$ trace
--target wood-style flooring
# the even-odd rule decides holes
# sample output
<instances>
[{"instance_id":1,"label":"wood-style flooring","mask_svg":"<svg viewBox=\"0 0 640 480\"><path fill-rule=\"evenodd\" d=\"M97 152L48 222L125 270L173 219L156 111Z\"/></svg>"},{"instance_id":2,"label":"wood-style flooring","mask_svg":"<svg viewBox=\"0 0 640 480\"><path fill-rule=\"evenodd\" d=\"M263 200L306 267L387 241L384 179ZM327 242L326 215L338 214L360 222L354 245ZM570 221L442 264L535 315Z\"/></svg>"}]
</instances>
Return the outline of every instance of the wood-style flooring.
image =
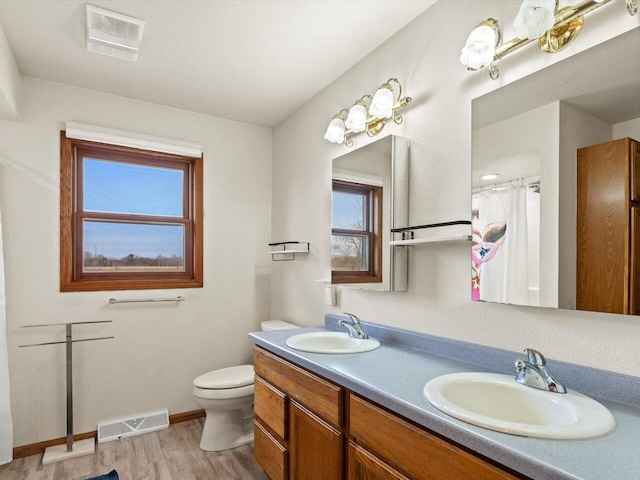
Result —
<instances>
[{"instance_id":1,"label":"wood-style flooring","mask_svg":"<svg viewBox=\"0 0 640 480\"><path fill-rule=\"evenodd\" d=\"M42 454L18 459L0 467L0 480L80 480L107 473L115 469L122 480L268 480L254 458L252 444L221 452L204 452L198 447L204 418L194 420L173 424L168 429L96 445L96 454L42 466Z\"/></svg>"}]
</instances>

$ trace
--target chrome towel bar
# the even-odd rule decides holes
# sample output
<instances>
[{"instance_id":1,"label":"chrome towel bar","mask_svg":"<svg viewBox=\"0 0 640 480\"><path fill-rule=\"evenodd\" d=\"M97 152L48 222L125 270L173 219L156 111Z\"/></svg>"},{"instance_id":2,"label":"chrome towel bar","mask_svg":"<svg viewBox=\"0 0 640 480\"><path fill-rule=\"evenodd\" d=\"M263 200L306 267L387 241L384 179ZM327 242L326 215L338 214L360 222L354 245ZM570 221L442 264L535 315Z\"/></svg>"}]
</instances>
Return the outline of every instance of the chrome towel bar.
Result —
<instances>
[{"instance_id":1,"label":"chrome towel bar","mask_svg":"<svg viewBox=\"0 0 640 480\"><path fill-rule=\"evenodd\" d=\"M109 304L130 303L142 303L165 302L179 302L187 300L182 296L176 296L178 297L159 298L137 299L133 299L119 300L115 298L110 298L108 302Z\"/></svg>"}]
</instances>

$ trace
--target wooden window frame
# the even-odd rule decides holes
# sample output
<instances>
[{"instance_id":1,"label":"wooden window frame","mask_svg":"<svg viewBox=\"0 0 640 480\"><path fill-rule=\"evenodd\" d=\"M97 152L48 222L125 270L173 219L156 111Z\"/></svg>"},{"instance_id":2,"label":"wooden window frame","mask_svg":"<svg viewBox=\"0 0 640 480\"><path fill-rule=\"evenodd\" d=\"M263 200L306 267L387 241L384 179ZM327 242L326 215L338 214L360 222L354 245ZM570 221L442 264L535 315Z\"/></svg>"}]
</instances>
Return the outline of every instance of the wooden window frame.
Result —
<instances>
[{"instance_id":1,"label":"wooden window frame","mask_svg":"<svg viewBox=\"0 0 640 480\"><path fill-rule=\"evenodd\" d=\"M67 138L65 132L61 130L60 139L61 160L60 165L60 292L83 291L194 288L203 287L203 157L196 158ZM82 173L82 157L91 152L91 158L101 158L130 164L176 168L176 164L184 171L183 217L165 217L146 215L86 212L81 210L83 194ZM184 272L121 272L95 273L83 272L82 224L85 219L104 220L125 223L136 223L158 225L184 225L185 237Z\"/></svg>"},{"instance_id":2,"label":"wooden window frame","mask_svg":"<svg viewBox=\"0 0 640 480\"><path fill-rule=\"evenodd\" d=\"M332 184L332 192L336 191L364 195L366 199L366 228L362 231L332 228L332 235L367 235L369 242L369 261L368 270L358 271L331 271L331 283L338 284L363 283L382 283L382 200L383 190L381 186L370 185L333 179Z\"/></svg>"}]
</instances>

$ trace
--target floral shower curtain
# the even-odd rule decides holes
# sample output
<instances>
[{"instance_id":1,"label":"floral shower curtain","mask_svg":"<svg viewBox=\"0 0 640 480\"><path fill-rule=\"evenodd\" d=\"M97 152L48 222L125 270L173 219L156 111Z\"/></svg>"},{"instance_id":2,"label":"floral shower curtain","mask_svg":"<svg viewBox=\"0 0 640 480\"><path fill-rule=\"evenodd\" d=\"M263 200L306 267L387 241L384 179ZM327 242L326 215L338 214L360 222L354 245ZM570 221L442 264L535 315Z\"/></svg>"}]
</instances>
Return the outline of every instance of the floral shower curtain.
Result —
<instances>
[{"instance_id":1,"label":"floral shower curtain","mask_svg":"<svg viewBox=\"0 0 640 480\"><path fill-rule=\"evenodd\" d=\"M12 459L12 425L10 405L9 388L8 355L7 353L6 330L5 289L2 232L2 224L0 215L0 464L9 463Z\"/></svg>"},{"instance_id":2,"label":"floral shower curtain","mask_svg":"<svg viewBox=\"0 0 640 480\"><path fill-rule=\"evenodd\" d=\"M521 184L509 184L507 187L474 194L472 198L473 217L472 222L473 236L472 259L472 292L474 300L525 305L529 305L528 241L527 232L527 187Z\"/></svg>"}]
</instances>

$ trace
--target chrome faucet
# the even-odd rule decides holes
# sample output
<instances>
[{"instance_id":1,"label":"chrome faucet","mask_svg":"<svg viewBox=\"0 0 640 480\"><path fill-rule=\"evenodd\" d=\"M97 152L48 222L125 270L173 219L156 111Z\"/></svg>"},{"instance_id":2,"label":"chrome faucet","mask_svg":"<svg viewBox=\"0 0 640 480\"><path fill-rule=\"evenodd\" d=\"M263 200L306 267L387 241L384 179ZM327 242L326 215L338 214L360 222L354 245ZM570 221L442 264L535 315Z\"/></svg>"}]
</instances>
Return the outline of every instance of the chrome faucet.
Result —
<instances>
[{"instance_id":1,"label":"chrome faucet","mask_svg":"<svg viewBox=\"0 0 640 480\"><path fill-rule=\"evenodd\" d=\"M350 337L358 339L369 339L368 335L362 330L361 325L359 318L355 315L347 312L342 312L346 315L350 317L351 321L344 320L340 320L339 323L340 326L348 329Z\"/></svg>"},{"instance_id":2,"label":"chrome faucet","mask_svg":"<svg viewBox=\"0 0 640 480\"><path fill-rule=\"evenodd\" d=\"M543 355L539 352L533 349L528 348L524 350L527 353L528 361L518 359L515 364L517 372L515 379L518 383L550 392L561 393L566 393L566 388L556 380L546 366L546 361Z\"/></svg>"}]
</instances>

